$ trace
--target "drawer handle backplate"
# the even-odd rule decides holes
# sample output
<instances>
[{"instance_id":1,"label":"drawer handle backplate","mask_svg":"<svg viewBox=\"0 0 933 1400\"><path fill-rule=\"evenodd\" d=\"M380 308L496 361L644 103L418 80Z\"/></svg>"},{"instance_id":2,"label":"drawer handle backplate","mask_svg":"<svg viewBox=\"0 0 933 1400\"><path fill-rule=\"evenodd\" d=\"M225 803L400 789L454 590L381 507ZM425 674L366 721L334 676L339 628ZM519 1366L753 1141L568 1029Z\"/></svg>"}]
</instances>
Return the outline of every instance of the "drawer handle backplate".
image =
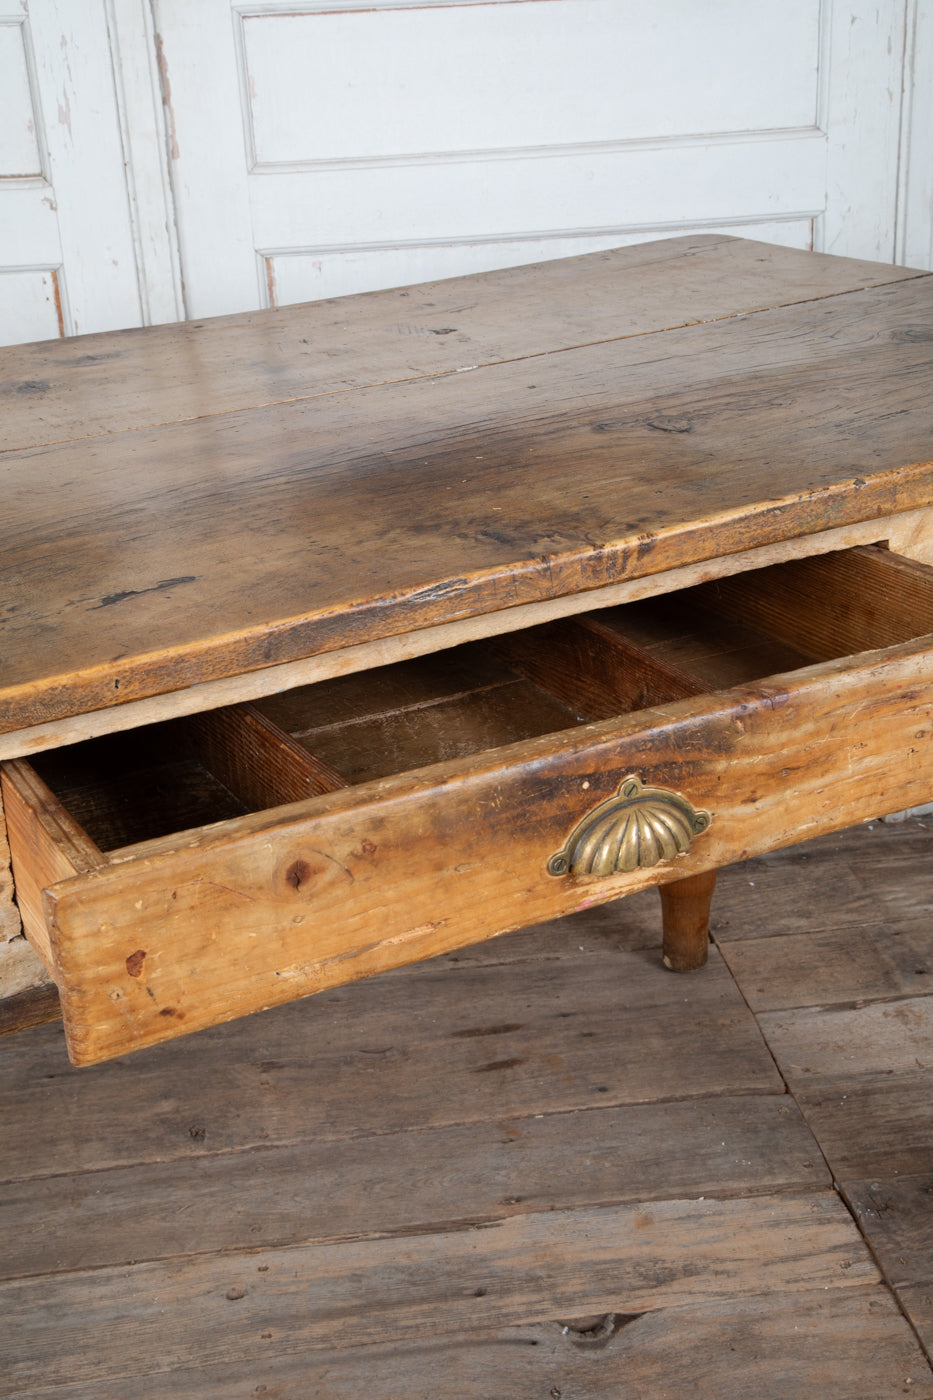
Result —
<instances>
[{"instance_id":1,"label":"drawer handle backplate","mask_svg":"<svg viewBox=\"0 0 933 1400\"><path fill-rule=\"evenodd\" d=\"M653 866L687 851L694 837L708 828L712 819L710 812L695 808L682 795L666 788L647 786L636 775L629 775L622 782L616 794L597 805L575 826L562 849L549 859L547 869L552 876L575 875L603 876Z\"/></svg>"}]
</instances>

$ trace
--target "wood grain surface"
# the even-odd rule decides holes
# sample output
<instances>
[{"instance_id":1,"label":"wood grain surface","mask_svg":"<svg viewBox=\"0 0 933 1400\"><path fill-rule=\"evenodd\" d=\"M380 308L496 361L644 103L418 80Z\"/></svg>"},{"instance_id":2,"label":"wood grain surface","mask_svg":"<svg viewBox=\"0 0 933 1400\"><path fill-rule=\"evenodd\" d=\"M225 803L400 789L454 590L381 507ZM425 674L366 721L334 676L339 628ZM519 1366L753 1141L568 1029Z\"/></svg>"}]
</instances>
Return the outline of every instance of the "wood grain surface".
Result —
<instances>
[{"instance_id":1,"label":"wood grain surface","mask_svg":"<svg viewBox=\"0 0 933 1400\"><path fill-rule=\"evenodd\" d=\"M157 839L112 855L110 865L55 886L45 897L72 1056L83 1064L464 944L656 883L709 871L738 858L862 820L883 806L924 800L933 784L931 757L917 735L926 731L933 690L930 638L850 659L828 662L726 694L693 698L396 776L185 835ZM677 862L609 877L554 879L544 869L580 817L634 771L715 813L712 825ZM127 960L145 953L145 972L127 977Z\"/></svg>"},{"instance_id":2,"label":"wood grain surface","mask_svg":"<svg viewBox=\"0 0 933 1400\"><path fill-rule=\"evenodd\" d=\"M479 1122L265 1145L260 1173L250 1151L202 1151L171 1162L171 1182L188 1209L170 1218L160 1208L168 1168L165 1158L156 1159L152 1137L139 1142L141 1161L128 1166L27 1177L27 1172L49 1169L33 1152L11 1163L18 1180L5 1184L0 1210L4 1279L119 1265L129 1259L154 1259L235 1249L245 1233L256 1248L375 1233L400 1235L557 1209L568 1200L595 1206L703 1195L716 1198L829 1189L831 1182L815 1141L784 1094L722 1096L711 1098L516 1116L508 1124ZM562 1055L569 1031L548 1052L539 1026L540 1054ZM550 1080L543 1078L535 1106L547 1107ZM327 1080L326 1096L332 1103L342 1089ZM313 1185L306 1193L293 1189L299 1176ZM448 1056L442 1073L455 1074L453 1056ZM58 1161L61 1139L46 1144ZM658 1091L668 1088L669 1076L657 1075ZM695 1034L710 1026L701 1012Z\"/></svg>"},{"instance_id":3,"label":"wood grain surface","mask_svg":"<svg viewBox=\"0 0 933 1400\"><path fill-rule=\"evenodd\" d=\"M918 822L868 824L722 871L714 934L728 956L744 950L733 981L716 946L700 978L674 978L657 964L657 897L650 891L244 1020L82 1071L64 1064L60 1025L0 1040L0 1238L0 1390L22 1400L145 1400L398 1399L680 1400L691 1393L723 1400L882 1400L908 1395L933 1400L933 1375L911 1326L930 1348L933 1327L929 1191L933 1178L929 1104L924 977L907 980L930 904L930 831ZM767 979L778 978L781 1008L763 1036L747 1003ZM810 994L820 954L830 958L822 1017Z\"/></svg>"},{"instance_id":4,"label":"wood grain surface","mask_svg":"<svg viewBox=\"0 0 933 1400\"><path fill-rule=\"evenodd\" d=\"M749 862L737 881L722 880L727 893L717 937L730 967L760 1025L785 1081L815 1134L841 1194L929 1356L933 1336L933 1235L930 1206L933 1189L933 1136L929 1112L930 1069L933 1064L933 1000L928 989L933 971L929 933L931 899L930 832L926 817L889 823L873 822L834 838L823 838L792 852L777 852ZM793 901L781 898L780 890L797 895Z\"/></svg>"},{"instance_id":5,"label":"wood grain surface","mask_svg":"<svg viewBox=\"0 0 933 1400\"><path fill-rule=\"evenodd\" d=\"M51 971L53 962L43 905L43 892L51 884L102 864L105 859L94 843L28 764L14 763L5 767L0 777L9 838L16 871L16 893L24 929L33 947Z\"/></svg>"},{"instance_id":6,"label":"wood grain surface","mask_svg":"<svg viewBox=\"0 0 933 1400\"><path fill-rule=\"evenodd\" d=\"M23 757L97 737L245 701L274 696L291 689L398 663L491 636L508 634L558 618L578 615L583 607L601 609L686 588L702 582L780 562L872 543L902 523L911 531L927 512L915 509L881 521L868 520L719 557L592 590L583 598L570 595L521 604L498 611L429 627L265 667L247 673L188 685L183 689L60 718L0 734L0 759Z\"/></svg>"},{"instance_id":7,"label":"wood grain surface","mask_svg":"<svg viewBox=\"0 0 933 1400\"><path fill-rule=\"evenodd\" d=\"M783 1293L856 1289L879 1279L869 1252L854 1233L847 1210L831 1193L785 1194L724 1201L673 1201L514 1216L487 1226L444 1234L290 1246L273 1251L255 1250L70 1273L0 1283L0 1311L17 1317L17 1330L2 1352L0 1394L15 1395L40 1367L48 1389L67 1384L78 1370L88 1382L143 1375L163 1368L222 1363L260 1364L266 1352L307 1352L335 1345L368 1345L419 1337L436 1325L438 1278L443 1277L446 1328L478 1329L599 1312L635 1313L727 1299L738 1293ZM124 1345L117 1352L100 1346L100 1337L119 1325Z\"/></svg>"},{"instance_id":8,"label":"wood grain surface","mask_svg":"<svg viewBox=\"0 0 933 1400\"><path fill-rule=\"evenodd\" d=\"M14 897L14 889L2 796L2 789L0 789L0 951L12 940L19 937L22 932L21 918Z\"/></svg>"},{"instance_id":9,"label":"wood grain surface","mask_svg":"<svg viewBox=\"0 0 933 1400\"><path fill-rule=\"evenodd\" d=\"M718 615L752 627L783 644L794 647L813 660L823 660L890 645L933 632L933 568L874 546L838 552L825 557L797 560L768 571L758 571L700 586L689 594L689 601L707 607Z\"/></svg>"},{"instance_id":10,"label":"wood grain surface","mask_svg":"<svg viewBox=\"0 0 933 1400\"><path fill-rule=\"evenodd\" d=\"M455 356L457 373L441 373L433 351L424 369L387 372L388 348L341 393L278 383L270 395L240 386L199 417L178 402L178 380L202 388L196 365L168 371L168 384L136 363L145 339L136 332L116 420L57 428L2 456L4 508L0 545L4 585L0 733L378 639L594 589L776 541L928 506L933 479L928 418L932 277L877 270L721 240L699 240L506 274L461 280L455 292L484 304L477 339L490 346L508 329L504 348ZM354 363L377 321L394 347L401 293L356 299L362 321L341 348ZM239 357L253 383L264 379L270 318L235 326ZM76 371L113 376L119 336L105 350L69 345L43 350L71 362L96 353L115 357L70 365ZM522 288L515 303L500 307L494 295L501 282ZM230 351L219 351L206 379L226 378ZM323 326L317 357L334 348L333 322ZM552 314L542 290L555 281L564 288ZM183 345L197 328L153 332ZM126 393L148 395L150 411L126 406ZM49 378L50 402L68 394Z\"/></svg>"},{"instance_id":11,"label":"wood grain surface","mask_svg":"<svg viewBox=\"0 0 933 1400\"><path fill-rule=\"evenodd\" d=\"M645 245L397 289L206 320L89 335L0 350L0 394L4 408L0 450L11 450L254 408L382 383L438 376L481 364L543 354L596 340L651 334L666 329L891 283L919 275L911 269L815 254L717 235L692 235ZM626 280L624 298L618 296L618 277Z\"/></svg>"},{"instance_id":12,"label":"wood grain surface","mask_svg":"<svg viewBox=\"0 0 933 1400\"><path fill-rule=\"evenodd\" d=\"M80 1071L67 1065L61 1027L3 1041L0 1096L8 1126L0 1141L0 1180L43 1178L68 1144L69 1171L94 1173L144 1163L181 1164L249 1148L368 1139L415 1125L421 1130L531 1118L544 1111L561 1114L657 1101L780 1095L782 1083L753 1021L715 950L703 975L687 986L631 942L624 916L628 901L612 917L620 932L614 948L596 940L604 911L588 909L560 926L563 938L509 952L498 942L483 945L484 963L433 960L377 980L370 979L255 1017L144 1051L131 1061L135 1094L119 1099L120 1061ZM673 1145L664 1156L682 1195L690 1195ZM239 1044L236 1072L230 1073L230 1033ZM657 899L652 897L652 937L658 942Z\"/></svg>"},{"instance_id":13,"label":"wood grain surface","mask_svg":"<svg viewBox=\"0 0 933 1400\"><path fill-rule=\"evenodd\" d=\"M0 997L0 1037L14 1034L30 1028L61 1020L61 1010L58 992L45 967L41 965L45 980L33 979L33 984L10 994Z\"/></svg>"},{"instance_id":14,"label":"wood grain surface","mask_svg":"<svg viewBox=\"0 0 933 1400\"><path fill-rule=\"evenodd\" d=\"M691 1392L723 1400L794 1400L816 1393L824 1400L933 1400L933 1377L895 1301L875 1286L785 1294L751 1295L638 1315L608 1313L602 1335L581 1335L558 1320L474 1330L452 1335L426 1326L424 1338L362 1347L322 1349L313 1354L270 1351L249 1365L221 1361L168 1369L145 1375L146 1400L255 1400L256 1394L298 1400L316 1383L329 1400L399 1400L459 1400L470 1394L502 1400L620 1400L680 1400ZM131 1381L120 1379L67 1383L51 1392L39 1384L15 1392L21 1400L124 1400ZM933 1314L928 1286L915 1291L929 1321Z\"/></svg>"}]
</instances>

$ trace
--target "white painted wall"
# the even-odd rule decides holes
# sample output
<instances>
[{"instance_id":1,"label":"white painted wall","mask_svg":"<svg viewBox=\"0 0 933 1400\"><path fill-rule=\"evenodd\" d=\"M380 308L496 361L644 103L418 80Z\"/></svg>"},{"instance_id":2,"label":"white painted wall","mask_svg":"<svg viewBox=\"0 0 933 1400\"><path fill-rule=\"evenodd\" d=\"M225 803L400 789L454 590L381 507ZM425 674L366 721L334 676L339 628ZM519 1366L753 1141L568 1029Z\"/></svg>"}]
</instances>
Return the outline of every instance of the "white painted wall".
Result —
<instances>
[{"instance_id":1,"label":"white painted wall","mask_svg":"<svg viewBox=\"0 0 933 1400\"><path fill-rule=\"evenodd\" d=\"M0 0L0 343L278 304L624 244L695 229L719 230L862 257L933 267L933 0L531 0Z\"/></svg>"}]
</instances>

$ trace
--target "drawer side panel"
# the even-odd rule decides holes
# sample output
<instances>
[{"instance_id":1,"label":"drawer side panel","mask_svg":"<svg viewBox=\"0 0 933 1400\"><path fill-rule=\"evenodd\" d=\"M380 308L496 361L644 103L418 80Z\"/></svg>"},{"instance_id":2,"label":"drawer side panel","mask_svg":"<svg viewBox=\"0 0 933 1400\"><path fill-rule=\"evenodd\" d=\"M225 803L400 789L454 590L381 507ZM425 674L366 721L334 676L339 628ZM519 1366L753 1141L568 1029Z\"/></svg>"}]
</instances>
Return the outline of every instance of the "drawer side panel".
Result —
<instances>
[{"instance_id":1,"label":"drawer side panel","mask_svg":"<svg viewBox=\"0 0 933 1400\"><path fill-rule=\"evenodd\" d=\"M9 848L2 796L0 789L0 948L22 933L21 921L14 899L14 890Z\"/></svg>"},{"instance_id":2,"label":"drawer side panel","mask_svg":"<svg viewBox=\"0 0 933 1400\"><path fill-rule=\"evenodd\" d=\"M4 765L0 774L0 789L6 821L17 900L24 930L33 948L54 976L54 963L43 905L43 890L49 885L88 871L105 862L103 856L27 763L16 761Z\"/></svg>"}]
</instances>

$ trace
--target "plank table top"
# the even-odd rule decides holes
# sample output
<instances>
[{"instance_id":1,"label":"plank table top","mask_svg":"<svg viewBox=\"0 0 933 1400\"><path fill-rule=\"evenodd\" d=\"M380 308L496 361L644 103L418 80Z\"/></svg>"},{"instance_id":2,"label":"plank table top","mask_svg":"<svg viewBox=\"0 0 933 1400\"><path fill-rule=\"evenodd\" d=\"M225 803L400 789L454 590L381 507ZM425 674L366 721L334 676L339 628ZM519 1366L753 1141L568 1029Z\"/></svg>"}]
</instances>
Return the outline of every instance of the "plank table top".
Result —
<instances>
[{"instance_id":1,"label":"plank table top","mask_svg":"<svg viewBox=\"0 0 933 1400\"><path fill-rule=\"evenodd\" d=\"M933 274L705 235L418 286L199 322L94 335L0 350L0 735L379 640L549 599L585 596L610 584L930 505L933 482Z\"/></svg>"}]
</instances>

